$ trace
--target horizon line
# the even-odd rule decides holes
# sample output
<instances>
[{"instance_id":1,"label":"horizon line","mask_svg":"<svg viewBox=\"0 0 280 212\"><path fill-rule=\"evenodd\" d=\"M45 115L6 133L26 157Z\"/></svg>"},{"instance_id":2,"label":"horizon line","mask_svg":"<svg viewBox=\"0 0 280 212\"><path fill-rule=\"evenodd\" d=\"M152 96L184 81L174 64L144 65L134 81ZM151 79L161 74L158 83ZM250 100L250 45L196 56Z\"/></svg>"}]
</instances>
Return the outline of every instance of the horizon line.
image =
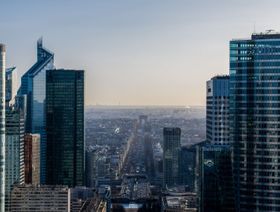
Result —
<instances>
[{"instance_id":1,"label":"horizon line","mask_svg":"<svg viewBox=\"0 0 280 212\"><path fill-rule=\"evenodd\" d=\"M85 107L182 107L186 108L193 107L207 107L204 105L125 105L111 104L113 105L109 104L108 105L106 104L87 104L89 105L85 105Z\"/></svg>"}]
</instances>

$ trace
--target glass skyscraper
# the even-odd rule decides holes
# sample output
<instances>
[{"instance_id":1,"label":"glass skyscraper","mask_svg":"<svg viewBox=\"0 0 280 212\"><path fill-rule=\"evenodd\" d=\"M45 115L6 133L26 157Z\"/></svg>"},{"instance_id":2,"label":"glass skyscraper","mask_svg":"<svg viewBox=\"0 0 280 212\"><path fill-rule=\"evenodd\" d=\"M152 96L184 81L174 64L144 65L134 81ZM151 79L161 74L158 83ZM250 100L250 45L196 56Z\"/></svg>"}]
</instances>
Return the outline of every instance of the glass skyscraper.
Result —
<instances>
[{"instance_id":1,"label":"glass skyscraper","mask_svg":"<svg viewBox=\"0 0 280 212\"><path fill-rule=\"evenodd\" d=\"M232 142L234 142L234 173L236 185L236 201L238 211L280 211L280 116L280 34L268 32L267 33L253 34L250 39L234 40L230 41L230 106L231 134Z\"/></svg>"},{"instance_id":2,"label":"glass skyscraper","mask_svg":"<svg viewBox=\"0 0 280 212\"><path fill-rule=\"evenodd\" d=\"M62 70L48 70L46 76L46 117L47 153L47 184L52 185L67 185L72 187L84 185L84 106L84 71L66 70L60 69Z\"/></svg>"},{"instance_id":3,"label":"glass skyscraper","mask_svg":"<svg viewBox=\"0 0 280 212\"><path fill-rule=\"evenodd\" d=\"M196 148L193 144L192 146L182 146L180 151L179 158L179 179L180 185L184 185L188 191L194 191L195 185L195 176Z\"/></svg>"},{"instance_id":4,"label":"glass skyscraper","mask_svg":"<svg viewBox=\"0 0 280 212\"><path fill-rule=\"evenodd\" d=\"M225 75L226 76L216 76L207 81L207 118L206 122L207 129L206 134L207 138L207 142L214 144L229 144L229 76Z\"/></svg>"},{"instance_id":5,"label":"glass skyscraper","mask_svg":"<svg viewBox=\"0 0 280 212\"><path fill-rule=\"evenodd\" d=\"M24 184L24 117L21 110L17 108L15 108L11 107L6 107L6 146L5 150L6 154L5 181L5 188L6 186L5 195L5 210L6 212L10 211L11 192L14 184Z\"/></svg>"},{"instance_id":6,"label":"glass skyscraper","mask_svg":"<svg viewBox=\"0 0 280 212\"><path fill-rule=\"evenodd\" d=\"M46 146L45 123L45 109L46 87L46 70L53 69L54 67L54 54L45 48L44 49L42 39L39 39L37 43L37 62L22 76L21 80L20 95L27 95L27 113L25 126L26 128L26 132L31 133L40 134L41 138L40 152L41 168L40 175L41 173L41 183L44 184L45 182L46 156Z\"/></svg>"},{"instance_id":7,"label":"glass skyscraper","mask_svg":"<svg viewBox=\"0 0 280 212\"><path fill-rule=\"evenodd\" d=\"M163 163L164 181L163 186L164 184L164 188L166 188L174 186L179 185L179 161L181 146L181 129L179 128L164 128L163 131L164 138L163 145Z\"/></svg>"},{"instance_id":8,"label":"glass skyscraper","mask_svg":"<svg viewBox=\"0 0 280 212\"><path fill-rule=\"evenodd\" d=\"M17 79L17 71L16 67L11 67L13 68L7 68L6 71L6 103L6 107L10 107L9 106L15 103L15 97L17 93L18 86Z\"/></svg>"},{"instance_id":9,"label":"glass skyscraper","mask_svg":"<svg viewBox=\"0 0 280 212\"><path fill-rule=\"evenodd\" d=\"M216 211L235 212L234 189L233 185L232 164L232 149L231 145L225 144L205 144L199 148L199 159L200 163L199 170L199 176L200 180L199 187L199 193L200 211L203 212L218 212Z\"/></svg>"}]
</instances>

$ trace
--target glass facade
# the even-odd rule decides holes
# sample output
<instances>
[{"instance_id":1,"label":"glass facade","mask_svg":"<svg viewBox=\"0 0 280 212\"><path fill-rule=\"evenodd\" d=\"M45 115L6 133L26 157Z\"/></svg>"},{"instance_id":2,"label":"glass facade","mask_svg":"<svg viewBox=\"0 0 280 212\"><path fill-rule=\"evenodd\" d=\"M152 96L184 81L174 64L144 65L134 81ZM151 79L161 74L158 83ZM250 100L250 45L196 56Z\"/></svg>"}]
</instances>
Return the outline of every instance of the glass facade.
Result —
<instances>
[{"instance_id":1,"label":"glass facade","mask_svg":"<svg viewBox=\"0 0 280 212\"><path fill-rule=\"evenodd\" d=\"M52 185L67 185L72 187L84 185L84 71L64 70L48 70L46 77L46 115L47 159L47 184Z\"/></svg>"},{"instance_id":2,"label":"glass facade","mask_svg":"<svg viewBox=\"0 0 280 212\"><path fill-rule=\"evenodd\" d=\"M27 107L26 128L26 132L31 133L40 134L41 141L40 148L40 166L41 183L45 184L46 166L46 148L45 115L45 109L46 87L46 70L53 69L54 67L54 54L49 51L43 47L41 38L37 43L37 61L22 77L21 82L20 95L27 95Z\"/></svg>"},{"instance_id":3,"label":"glass facade","mask_svg":"<svg viewBox=\"0 0 280 212\"><path fill-rule=\"evenodd\" d=\"M236 201L238 211L280 211L280 154L279 150L280 146L280 89L280 34L271 34L253 34L251 39L243 40L232 40L230 43L230 102L231 138L234 143L234 173L236 185Z\"/></svg>"},{"instance_id":4,"label":"glass facade","mask_svg":"<svg viewBox=\"0 0 280 212\"><path fill-rule=\"evenodd\" d=\"M17 80L17 71L16 67L11 67L13 68L7 68L6 71L6 107L7 107L13 104L15 100L15 95L16 97L18 87Z\"/></svg>"},{"instance_id":5,"label":"glass facade","mask_svg":"<svg viewBox=\"0 0 280 212\"><path fill-rule=\"evenodd\" d=\"M164 128L163 132L164 136L163 149L163 162L164 182L164 187L168 188L180 184L179 181L179 160L181 144L181 129L179 128Z\"/></svg>"},{"instance_id":6,"label":"glass facade","mask_svg":"<svg viewBox=\"0 0 280 212\"><path fill-rule=\"evenodd\" d=\"M200 212L213 212L222 211L233 212L235 211L234 198L233 176L232 173L232 148L230 145L212 144L205 144L199 148L199 154L200 166L199 170L200 184L199 188Z\"/></svg>"},{"instance_id":7,"label":"glass facade","mask_svg":"<svg viewBox=\"0 0 280 212\"><path fill-rule=\"evenodd\" d=\"M11 196L12 189L14 184L24 184L24 117L21 111L17 109L12 109L11 107L6 109L6 115L6 160L5 187L5 210L6 212L11 210L10 206Z\"/></svg>"},{"instance_id":8,"label":"glass facade","mask_svg":"<svg viewBox=\"0 0 280 212\"><path fill-rule=\"evenodd\" d=\"M207 82L207 91L206 89L207 97L207 105L206 118L207 116L206 125L206 129L207 142L214 144L216 143L223 144L229 144L229 76L217 76L208 81Z\"/></svg>"},{"instance_id":9,"label":"glass facade","mask_svg":"<svg viewBox=\"0 0 280 212\"><path fill-rule=\"evenodd\" d=\"M196 155L196 147L194 146L185 146L181 148L179 158L179 181L180 185L184 185L188 192L189 191L194 191L195 187L195 175Z\"/></svg>"}]
</instances>

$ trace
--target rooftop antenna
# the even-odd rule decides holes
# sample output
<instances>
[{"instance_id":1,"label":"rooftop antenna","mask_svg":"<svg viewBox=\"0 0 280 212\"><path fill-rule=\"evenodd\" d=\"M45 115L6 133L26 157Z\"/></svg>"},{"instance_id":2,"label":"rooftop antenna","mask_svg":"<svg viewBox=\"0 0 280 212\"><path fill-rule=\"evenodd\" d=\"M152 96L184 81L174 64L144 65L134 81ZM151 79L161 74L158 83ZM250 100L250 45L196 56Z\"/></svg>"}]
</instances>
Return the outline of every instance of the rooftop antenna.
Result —
<instances>
[{"instance_id":1,"label":"rooftop antenna","mask_svg":"<svg viewBox=\"0 0 280 212\"><path fill-rule=\"evenodd\" d=\"M254 22L253 34L256 34L256 22Z\"/></svg>"}]
</instances>

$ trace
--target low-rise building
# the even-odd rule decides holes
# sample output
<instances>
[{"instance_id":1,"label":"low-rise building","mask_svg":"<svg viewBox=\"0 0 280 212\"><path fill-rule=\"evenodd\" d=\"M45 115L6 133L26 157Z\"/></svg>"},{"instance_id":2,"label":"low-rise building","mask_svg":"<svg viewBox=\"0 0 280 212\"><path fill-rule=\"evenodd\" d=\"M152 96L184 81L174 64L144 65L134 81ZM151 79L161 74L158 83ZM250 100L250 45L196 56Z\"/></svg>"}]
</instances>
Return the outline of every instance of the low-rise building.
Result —
<instances>
[{"instance_id":1,"label":"low-rise building","mask_svg":"<svg viewBox=\"0 0 280 212\"><path fill-rule=\"evenodd\" d=\"M186 192L184 191L180 188L173 188L164 193L164 195L162 197L162 211L165 212L196 212L198 211L197 194L192 192Z\"/></svg>"},{"instance_id":2,"label":"low-rise building","mask_svg":"<svg viewBox=\"0 0 280 212\"><path fill-rule=\"evenodd\" d=\"M19 211L24 212L37 211L44 212L70 212L70 189L66 186L60 186L38 185L18 185L13 188L11 196L11 212L17 212Z\"/></svg>"}]
</instances>

